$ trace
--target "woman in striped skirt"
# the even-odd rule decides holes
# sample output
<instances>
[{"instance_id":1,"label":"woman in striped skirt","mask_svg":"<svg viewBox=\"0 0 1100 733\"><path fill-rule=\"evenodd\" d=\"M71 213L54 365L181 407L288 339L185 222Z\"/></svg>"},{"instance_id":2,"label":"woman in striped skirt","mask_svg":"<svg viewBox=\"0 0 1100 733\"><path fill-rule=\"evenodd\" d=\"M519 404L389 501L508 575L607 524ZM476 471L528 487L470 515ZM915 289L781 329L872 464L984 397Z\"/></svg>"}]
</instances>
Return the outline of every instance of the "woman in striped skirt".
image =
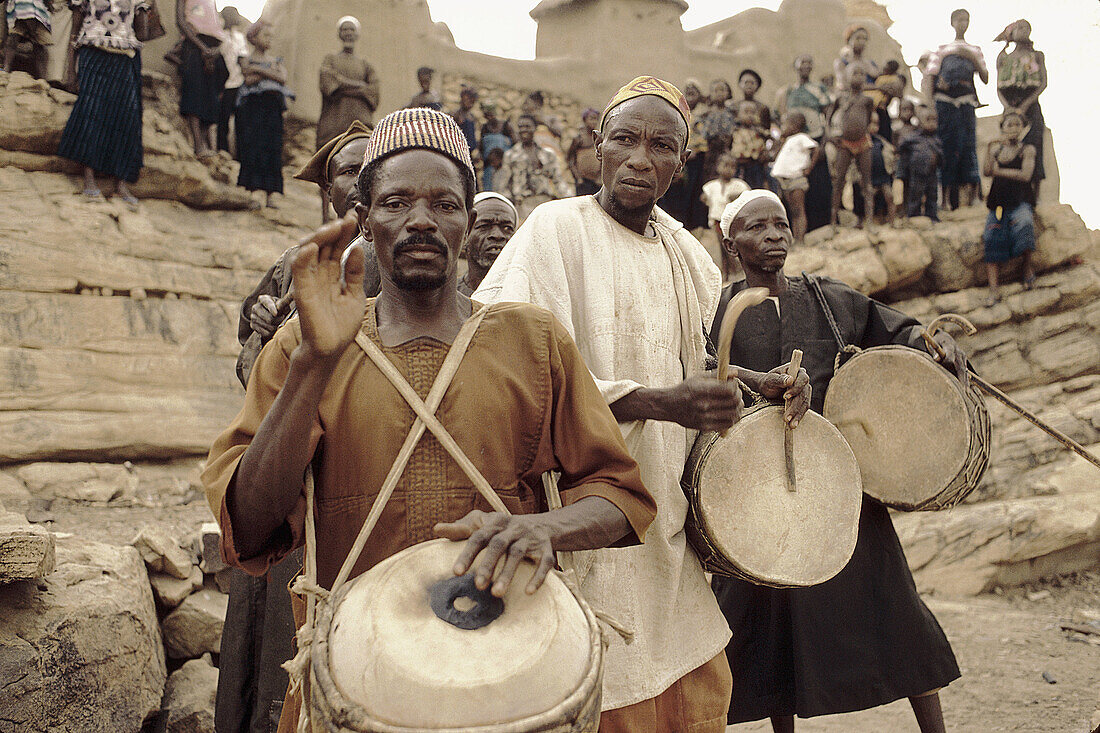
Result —
<instances>
[{"instance_id":1,"label":"woman in striped skirt","mask_svg":"<svg viewBox=\"0 0 1100 733\"><path fill-rule=\"evenodd\" d=\"M84 195L93 198L103 197L95 181L95 173L109 175L117 180L117 194L130 206L138 203L126 185L136 181L143 162L140 42L134 32L134 24L146 22L147 0L71 0L72 8L84 10L84 20L76 41L78 94L60 142L57 155L83 164L84 168Z\"/></svg>"}]
</instances>

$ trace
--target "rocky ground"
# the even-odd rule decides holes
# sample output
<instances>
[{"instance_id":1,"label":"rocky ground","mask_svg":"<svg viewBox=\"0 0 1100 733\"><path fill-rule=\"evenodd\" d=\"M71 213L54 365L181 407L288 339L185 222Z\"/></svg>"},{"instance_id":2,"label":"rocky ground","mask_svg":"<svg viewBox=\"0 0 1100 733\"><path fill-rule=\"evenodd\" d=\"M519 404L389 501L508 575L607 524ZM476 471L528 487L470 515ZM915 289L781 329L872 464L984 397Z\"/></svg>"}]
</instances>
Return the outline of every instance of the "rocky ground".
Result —
<instances>
[{"instance_id":1,"label":"rocky ground","mask_svg":"<svg viewBox=\"0 0 1100 733\"><path fill-rule=\"evenodd\" d=\"M52 156L73 98L19 74L0 75L0 506L0 731L136 731L154 721L168 731L208 731L224 607L215 556L196 545L201 526L212 519L197 480L202 460L213 437L239 409L242 392L233 374L238 303L273 260L319 222L316 188L290 179L278 210L250 211L227 159L201 164L190 155L167 80L152 73L144 78L146 170L134 189L143 200L135 210L115 200L83 200L74 169ZM1061 631L1062 621L1089 626L1100 613L1100 473L991 400L991 467L966 504L947 512L900 514L894 518L916 579L955 646L964 677L942 693L950 730L1085 731L1100 701L1099 635ZM898 227L819 229L788 260L788 274L806 271L840 278L926 322L942 312L962 313L980 329L962 340L978 371L1076 440L1100 450L1100 242L1070 207L1053 204L1038 208L1040 278L1032 292L1010 283L1001 302L987 308L979 258L983 208L953 213L940 225L918 218ZM872 711L800 723L800 731L916 731L905 702ZM292 140L309 138L292 125ZM302 159L291 145L287 163Z\"/></svg>"}]
</instances>

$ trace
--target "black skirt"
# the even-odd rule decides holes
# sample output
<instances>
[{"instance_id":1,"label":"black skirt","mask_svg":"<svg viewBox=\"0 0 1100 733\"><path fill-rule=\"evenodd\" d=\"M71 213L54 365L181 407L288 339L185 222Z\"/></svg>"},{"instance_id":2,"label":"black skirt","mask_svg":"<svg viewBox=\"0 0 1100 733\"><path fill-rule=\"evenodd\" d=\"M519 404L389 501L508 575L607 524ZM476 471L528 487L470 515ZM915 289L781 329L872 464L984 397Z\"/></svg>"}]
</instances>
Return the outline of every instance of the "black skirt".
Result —
<instances>
[{"instance_id":1,"label":"black skirt","mask_svg":"<svg viewBox=\"0 0 1100 733\"><path fill-rule=\"evenodd\" d=\"M728 723L734 724L779 715L810 717L866 709L940 688L961 676L955 658L941 627L919 597L886 507L864 496L856 548L849 564L834 578L816 587L793 589L773 589L738 580L714 577L713 587L733 634L727 653L734 680Z\"/></svg>"},{"instance_id":2,"label":"black skirt","mask_svg":"<svg viewBox=\"0 0 1100 733\"><path fill-rule=\"evenodd\" d=\"M208 70L204 66L202 53L198 47L188 39L183 44L181 63L178 68L181 76L180 114L194 116L204 123L213 124L219 122L221 94L229 75L224 59L219 55L214 61L212 69ZM218 46L218 39L200 34L199 38L208 46Z\"/></svg>"},{"instance_id":3,"label":"black skirt","mask_svg":"<svg viewBox=\"0 0 1100 733\"><path fill-rule=\"evenodd\" d=\"M132 57L83 45L77 51L77 74L79 89L76 101L62 134L57 153L61 157L78 162L102 174L108 174L126 182L135 183L143 164L142 128L141 70L140 51Z\"/></svg>"},{"instance_id":4,"label":"black skirt","mask_svg":"<svg viewBox=\"0 0 1100 733\"><path fill-rule=\"evenodd\" d=\"M240 163L238 185L251 190L283 193L282 166L283 126L283 111L286 105L283 95L277 92L271 91L263 93L242 95L235 114L236 125L237 152Z\"/></svg>"}]
</instances>

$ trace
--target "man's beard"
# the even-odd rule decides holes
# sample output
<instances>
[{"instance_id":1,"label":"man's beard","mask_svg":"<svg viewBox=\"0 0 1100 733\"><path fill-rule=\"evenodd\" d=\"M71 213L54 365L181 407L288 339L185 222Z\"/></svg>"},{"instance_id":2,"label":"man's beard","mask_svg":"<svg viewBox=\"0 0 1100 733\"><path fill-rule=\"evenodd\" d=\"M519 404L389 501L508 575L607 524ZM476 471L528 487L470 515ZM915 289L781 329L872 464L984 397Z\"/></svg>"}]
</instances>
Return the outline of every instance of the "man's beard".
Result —
<instances>
[{"instance_id":1,"label":"man's beard","mask_svg":"<svg viewBox=\"0 0 1100 733\"><path fill-rule=\"evenodd\" d=\"M437 289L443 285L447 279L446 271L436 275L426 275L406 276L396 265L396 260L401 253L413 245L422 244L428 244L436 246L446 256L447 248L445 243L437 237L428 233L418 233L409 236L396 244L393 251L393 262L395 263L392 274L392 281L398 288L407 291L423 291Z\"/></svg>"}]
</instances>

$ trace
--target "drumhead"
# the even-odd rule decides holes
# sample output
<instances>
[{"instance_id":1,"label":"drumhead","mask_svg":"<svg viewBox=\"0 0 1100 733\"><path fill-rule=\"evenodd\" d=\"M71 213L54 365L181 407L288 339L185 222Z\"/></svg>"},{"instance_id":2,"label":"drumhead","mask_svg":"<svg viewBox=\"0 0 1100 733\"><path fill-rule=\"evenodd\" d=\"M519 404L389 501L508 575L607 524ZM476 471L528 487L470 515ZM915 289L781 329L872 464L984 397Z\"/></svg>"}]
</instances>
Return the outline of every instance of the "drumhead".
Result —
<instances>
[{"instance_id":1,"label":"drumhead","mask_svg":"<svg viewBox=\"0 0 1100 733\"><path fill-rule=\"evenodd\" d=\"M840 571L850 559L855 546L862 498L859 469L852 453L835 427L815 412L808 412L793 433L796 491L790 491L787 485L782 407L770 406L747 413L723 438L716 438L696 476L697 501L710 543L747 575L773 586L806 586L826 581Z\"/></svg>"},{"instance_id":2,"label":"drumhead","mask_svg":"<svg viewBox=\"0 0 1100 733\"><path fill-rule=\"evenodd\" d=\"M851 358L833 377L824 400L824 415L837 426L849 443L860 467L865 493L889 505L904 509L918 508L934 498L950 484L966 465L971 451L971 421L961 387L955 377L922 352L901 346L871 348Z\"/></svg>"},{"instance_id":3,"label":"drumhead","mask_svg":"<svg viewBox=\"0 0 1100 733\"><path fill-rule=\"evenodd\" d=\"M524 590L535 568L531 562L522 563L503 601L503 611L485 627L466 630L441 619L432 609L429 589L439 581L454 578L452 568L465 543L437 540L416 545L389 558L347 585L338 598L328 639L329 671L346 703L360 707L365 716L408 728L452 728L483 726L521 720L547 712L576 693L599 659L593 659L589 620L577 599L558 576L552 572L538 592L528 596ZM463 610L470 603L460 598L453 606Z\"/></svg>"}]
</instances>

